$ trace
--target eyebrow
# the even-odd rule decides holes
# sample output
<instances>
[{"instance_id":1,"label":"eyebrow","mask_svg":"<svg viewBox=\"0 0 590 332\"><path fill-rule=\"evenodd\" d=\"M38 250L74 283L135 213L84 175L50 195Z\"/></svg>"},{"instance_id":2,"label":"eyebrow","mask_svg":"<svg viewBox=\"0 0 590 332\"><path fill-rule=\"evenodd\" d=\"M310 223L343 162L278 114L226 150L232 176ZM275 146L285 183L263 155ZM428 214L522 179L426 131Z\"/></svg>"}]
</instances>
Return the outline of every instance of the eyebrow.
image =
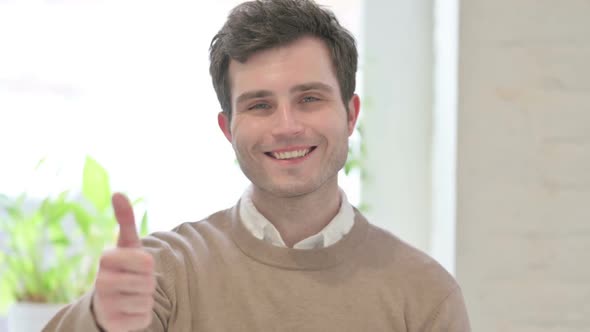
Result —
<instances>
[{"instance_id":1,"label":"eyebrow","mask_svg":"<svg viewBox=\"0 0 590 332\"><path fill-rule=\"evenodd\" d=\"M295 86L290 89L290 93L297 92L302 92L312 90L318 90L327 92L331 92L334 90L331 86L324 83L318 82L309 82L311 83L306 83L298 85Z\"/></svg>"},{"instance_id":2,"label":"eyebrow","mask_svg":"<svg viewBox=\"0 0 590 332\"><path fill-rule=\"evenodd\" d=\"M256 90L258 91L254 91L246 92L242 94L237 98L236 103L238 104L250 99L262 98L272 96L273 94L271 91L267 90Z\"/></svg>"},{"instance_id":3,"label":"eyebrow","mask_svg":"<svg viewBox=\"0 0 590 332\"><path fill-rule=\"evenodd\" d=\"M301 92L312 90L318 90L326 92L333 92L333 88L329 85L319 82L311 82L297 85L293 87L289 90L290 93ZM236 103L241 103L247 100L272 96L275 94L268 90L257 90L243 93L236 99Z\"/></svg>"}]
</instances>

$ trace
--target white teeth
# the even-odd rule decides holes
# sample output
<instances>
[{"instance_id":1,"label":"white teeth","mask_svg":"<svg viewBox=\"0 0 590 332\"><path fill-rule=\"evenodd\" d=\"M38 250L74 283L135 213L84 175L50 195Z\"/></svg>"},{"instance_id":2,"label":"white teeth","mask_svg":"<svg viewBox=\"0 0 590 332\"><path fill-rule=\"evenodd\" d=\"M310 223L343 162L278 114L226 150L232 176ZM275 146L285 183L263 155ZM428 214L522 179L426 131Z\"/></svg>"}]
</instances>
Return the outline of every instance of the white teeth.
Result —
<instances>
[{"instance_id":1,"label":"white teeth","mask_svg":"<svg viewBox=\"0 0 590 332\"><path fill-rule=\"evenodd\" d=\"M300 150L284 152L271 152L272 156L277 159L290 159L303 157L309 153L311 149L303 149L305 150Z\"/></svg>"}]
</instances>

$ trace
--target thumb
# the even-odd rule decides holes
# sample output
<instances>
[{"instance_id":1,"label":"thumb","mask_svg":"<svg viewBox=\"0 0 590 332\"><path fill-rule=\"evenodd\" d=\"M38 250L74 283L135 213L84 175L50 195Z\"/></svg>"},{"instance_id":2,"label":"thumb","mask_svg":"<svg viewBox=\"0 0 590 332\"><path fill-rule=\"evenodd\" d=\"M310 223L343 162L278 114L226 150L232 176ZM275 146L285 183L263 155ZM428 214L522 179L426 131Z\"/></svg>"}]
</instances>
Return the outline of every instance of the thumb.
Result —
<instances>
[{"instance_id":1,"label":"thumb","mask_svg":"<svg viewBox=\"0 0 590 332\"><path fill-rule=\"evenodd\" d=\"M116 219L119 225L119 235L117 245L117 247L122 248L126 247L131 248L141 246L138 234L136 229L133 209L127 197L119 192L112 195L112 204Z\"/></svg>"}]
</instances>

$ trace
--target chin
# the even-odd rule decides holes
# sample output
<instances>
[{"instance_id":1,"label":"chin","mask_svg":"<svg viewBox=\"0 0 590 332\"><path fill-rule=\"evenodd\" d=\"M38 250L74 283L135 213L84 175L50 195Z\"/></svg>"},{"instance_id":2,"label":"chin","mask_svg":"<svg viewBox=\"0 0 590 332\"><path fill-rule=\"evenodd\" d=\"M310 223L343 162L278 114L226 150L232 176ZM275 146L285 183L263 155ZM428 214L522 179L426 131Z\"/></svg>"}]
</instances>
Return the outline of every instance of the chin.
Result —
<instances>
[{"instance_id":1,"label":"chin","mask_svg":"<svg viewBox=\"0 0 590 332\"><path fill-rule=\"evenodd\" d=\"M321 186L310 183L285 183L283 184L274 184L267 186L261 187L266 191L270 193L275 196L285 198L292 198L302 196L313 192Z\"/></svg>"}]
</instances>

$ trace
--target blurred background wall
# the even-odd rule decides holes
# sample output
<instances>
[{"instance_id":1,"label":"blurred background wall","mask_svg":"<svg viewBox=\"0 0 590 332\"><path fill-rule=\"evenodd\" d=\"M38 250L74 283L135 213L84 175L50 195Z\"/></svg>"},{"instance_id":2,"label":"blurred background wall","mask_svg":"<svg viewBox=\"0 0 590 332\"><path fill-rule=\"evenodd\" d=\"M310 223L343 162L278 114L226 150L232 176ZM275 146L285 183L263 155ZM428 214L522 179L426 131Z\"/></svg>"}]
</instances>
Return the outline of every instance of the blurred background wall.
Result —
<instances>
[{"instance_id":1,"label":"blurred background wall","mask_svg":"<svg viewBox=\"0 0 590 332\"><path fill-rule=\"evenodd\" d=\"M365 5L365 99L370 99L365 115L368 179L363 182L363 198L373 206L369 214L407 241L429 253L455 274L464 291L474 331L586 331L590 330L590 181L590 1L491 1L483 0L457 1L404 1L366 0Z\"/></svg>"},{"instance_id":2,"label":"blurred background wall","mask_svg":"<svg viewBox=\"0 0 590 332\"><path fill-rule=\"evenodd\" d=\"M469 0L460 2L460 17L457 200L457 239L456 274L463 287L472 318L474 331L590 331L590 173L590 2L581 0L563 1L530 0L506 1Z\"/></svg>"}]
</instances>

